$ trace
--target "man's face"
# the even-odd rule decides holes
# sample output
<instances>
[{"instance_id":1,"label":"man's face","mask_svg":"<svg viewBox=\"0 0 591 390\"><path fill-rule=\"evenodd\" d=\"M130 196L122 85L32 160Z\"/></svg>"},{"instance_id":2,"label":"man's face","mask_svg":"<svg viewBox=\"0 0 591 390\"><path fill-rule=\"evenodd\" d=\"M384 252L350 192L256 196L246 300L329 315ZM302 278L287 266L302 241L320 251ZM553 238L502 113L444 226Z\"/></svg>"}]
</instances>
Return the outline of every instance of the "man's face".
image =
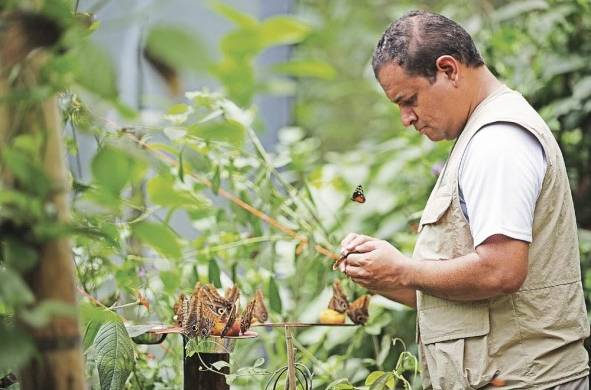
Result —
<instances>
[{"instance_id":1,"label":"man's face","mask_svg":"<svg viewBox=\"0 0 591 390\"><path fill-rule=\"evenodd\" d=\"M419 76L409 76L400 65L390 63L385 65L379 70L378 77L379 82L388 98L400 108L402 124L406 127L413 125L416 130L425 135L432 141L448 140L456 138L462 130L465 120L462 97L452 81L445 72L438 71L434 83L425 77Z\"/></svg>"}]
</instances>

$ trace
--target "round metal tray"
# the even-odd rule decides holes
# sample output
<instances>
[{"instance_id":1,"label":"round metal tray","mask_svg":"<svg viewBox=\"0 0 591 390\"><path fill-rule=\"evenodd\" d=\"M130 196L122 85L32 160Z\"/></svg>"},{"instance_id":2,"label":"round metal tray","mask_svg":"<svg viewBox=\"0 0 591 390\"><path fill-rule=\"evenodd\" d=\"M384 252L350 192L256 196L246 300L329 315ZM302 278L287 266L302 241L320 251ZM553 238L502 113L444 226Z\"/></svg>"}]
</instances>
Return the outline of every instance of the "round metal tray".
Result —
<instances>
[{"instance_id":1,"label":"round metal tray","mask_svg":"<svg viewBox=\"0 0 591 390\"><path fill-rule=\"evenodd\" d=\"M293 328L316 327L344 327L359 326L361 325L351 323L335 324L318 323L296 322L281 322L277 323L256 323L251 325L251 327L281 327L285 328L286 327Z\"/></svg>"}]
</instances>

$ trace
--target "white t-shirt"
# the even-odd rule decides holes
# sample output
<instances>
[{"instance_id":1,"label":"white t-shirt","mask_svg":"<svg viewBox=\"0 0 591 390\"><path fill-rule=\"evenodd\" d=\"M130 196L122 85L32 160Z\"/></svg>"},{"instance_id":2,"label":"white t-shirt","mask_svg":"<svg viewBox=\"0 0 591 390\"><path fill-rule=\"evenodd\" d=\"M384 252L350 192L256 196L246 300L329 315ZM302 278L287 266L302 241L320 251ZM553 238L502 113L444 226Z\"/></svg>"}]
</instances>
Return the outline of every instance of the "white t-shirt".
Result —
<instances>
[{"instance_id":1,"label":"white t-shirt","mask_svg":"<svg viewBox=\"0 0 591 390\"><path fill-rule=\"evenodd\" d=\"M515 124L509 123L495 123L482 128L473 136L463 155L459 170L459 193L462 210L469 223L475 247L492 235L501 234L515 239L531 242L534 211L546 170L546 160L542 146L535 136L528 131Z\"/></svg>"}]
</instances>

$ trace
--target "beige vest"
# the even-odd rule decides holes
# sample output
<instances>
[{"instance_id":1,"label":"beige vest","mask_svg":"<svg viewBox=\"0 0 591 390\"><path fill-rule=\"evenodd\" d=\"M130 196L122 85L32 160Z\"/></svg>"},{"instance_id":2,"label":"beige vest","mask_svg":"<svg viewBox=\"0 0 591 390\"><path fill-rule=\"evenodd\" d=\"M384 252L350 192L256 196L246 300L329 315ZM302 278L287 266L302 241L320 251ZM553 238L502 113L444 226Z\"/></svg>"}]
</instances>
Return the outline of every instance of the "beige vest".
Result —
<instances>
[{"instance_id":1,"label":"beige vest","mask_svg":"<svg viewBox=\"0 0 591 390\"><path fill-rule=\"evenodd\" d=\"M424 387L438 389L470 389L491 388L490 382L495 378L504 381L504 389L544 389L588 374L587 356L582 340L589 335L589 329L581 281L576 223L570 189L562 154L551 132L543 120L520 94L503 87L484 100L475 110L458 139L425 207L420 223L418 239L413 256L415 260L448 260L474 252L473 238L459 203L458 175L461 158L472 136L485 125L497 122L508 122L517 124L535 135L543 147L547 162L547 168L540 195L536 204L533 225L533 241L530 246L527 278L518 292L481 301L457 302L438 298L421 292L417 293L417 329Z\"/></svg>"}]
</instances>

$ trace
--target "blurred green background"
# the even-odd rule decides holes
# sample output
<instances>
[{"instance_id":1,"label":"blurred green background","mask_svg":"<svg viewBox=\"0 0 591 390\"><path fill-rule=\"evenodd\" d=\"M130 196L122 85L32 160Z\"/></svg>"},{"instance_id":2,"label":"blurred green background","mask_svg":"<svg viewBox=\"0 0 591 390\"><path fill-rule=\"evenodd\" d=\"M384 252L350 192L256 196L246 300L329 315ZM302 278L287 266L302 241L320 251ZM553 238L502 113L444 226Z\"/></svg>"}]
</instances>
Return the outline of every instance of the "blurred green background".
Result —
<instances>
[{"instance_id":1,"label":"blurred green background","mask_svg":"<svg viewBox=\"0 0 591 390\"><path fill-rule=\"evenodd\" d=\"M473 37L487 65L506 84L522 93L547 121L564 153L580 228L581 268L587 297L591 291L591 39L591 2L583 0L475 1L295 0L287 2L207 2L27 1L7 0L0 7L3 11L33 10L61 21L67 31L61 40L68 52L55 51L45 82L51 92L60 92L74 194L72 202L76 223L102 231L108 241L72 233L79 285L107 305L133 300L138 291L150 301L150 311L141 306L114 310L129 323L172 322L172 305L180 291L189 292L197 279L224 287L236 282L247 297L260 287L265 291L273 319L313 321L328 302L332 280L341 276L332 271L329 260L265 223L219 196L219 189L225 189L314 242L333 250L348 232L358 232L388 240L404 252L411 254L416 237L415 225L436 178L437 167L444 161L451 146L449 142L433 143L401 125L398 109L387 100L374 79L370 64L373 49L388 24L412 8L440 12L462 24ZM361 328L315 328L296 333L298 359L314 371L314 389L363 387L370 372L392 370L404 373L416 389L421 386L406 363L396 368L403 347L391 341L399 337L414 355L415 312L374 296L369 324ZM232 356L232 389L262 389L270 373L286 364L282 331L261 331L257 341L240 343ZM181 343L171 335L161 347L135 346L131 373L121 387L168 390L182 385ZM121 138L121 127L155 144L181 165L170 165ZM91 336L86 352L89 383L98 388L101 383ZM19 310L19 303L0 296L0 314L10 316ZM348 200L358 183L366 189L367 203L360 205ZM0 376L31 356L0 360ZM206 177L214 187L188 181L191 174ZM352 298L364 292L347 281L344 286ZM75 24L81 18L87 22L83 33ZM200 90L200 94L185 96L185 90ZM84 325L93 322L83 314Z\"/></svg>"}]
</instances>

